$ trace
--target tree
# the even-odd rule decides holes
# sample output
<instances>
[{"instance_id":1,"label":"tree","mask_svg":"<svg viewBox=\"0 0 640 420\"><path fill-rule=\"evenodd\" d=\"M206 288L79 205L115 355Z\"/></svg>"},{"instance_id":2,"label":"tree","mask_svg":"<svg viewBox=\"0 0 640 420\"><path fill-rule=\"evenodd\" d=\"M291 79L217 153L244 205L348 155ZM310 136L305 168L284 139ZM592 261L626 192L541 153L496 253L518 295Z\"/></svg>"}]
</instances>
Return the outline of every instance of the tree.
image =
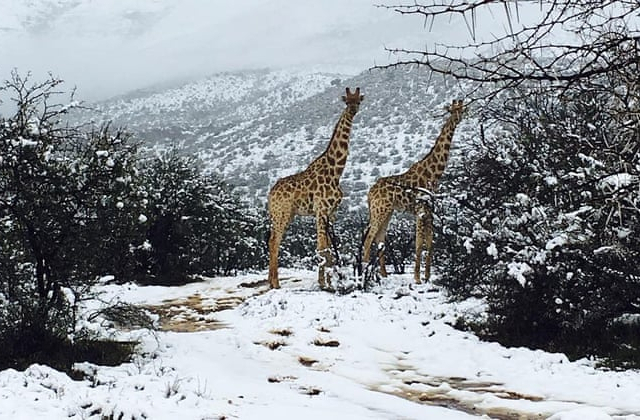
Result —
<instances>
[{"instance_id":1,"label":"tree","mask_svg":"<svg viewBox=\"0 0 640 420\"><path fill-rule=\"evenodd\" d=\"M64 123L65 114L76 104L72 101L69 105L52 104L62 80L51 78L42 83L30 84L29 77L22 77L15 72L0 90L14 96L15 115L0 119L0 275L0 338L5 344L1 350L6 360L44 351L53 344L66 342L70 335L81 336L83 331L76 331L77 309L80 302L91 295L90 288L101 277L113 274L114 262L125 267L135 261L129 250L136 238L136 217L135 160L137 147L126 133L120 131L112 132L108 126L87 131Z\"/></svg>"},{"instance_id":2,"label":"tree","mask_svg":"<svg viewBox=\"0 0 640 420\"><path fill-rule=\"evenodd\" d=\"M435 73L446 75L465 82L475 82L470 87L475 90L480 84L489 90L475 91L477 95L487 95L492 98L500 91L516 88L532 82L545 89L566 88L631 68L637 68L640 31L636 18L640 12L640 4L634 0L609 0L596 2L588 0L562 0L510 1L484 0L443 2L435 0L429 3L415 3L407 5L381 5L404 15L422 17L426 26L432 27L437 20L462 17L471 37L469 42L429 45L423 50L395 48L389 50L399 58L395 63L383 67L407 65L425 66ZM490 14L503 14L506 30L503 34L481 35L483 29L479 16L487 18ZM532 24L524 23L524 16L538 15L537 21Z\"/></svg>"},{"instance_id":3,"label":"tree","mask_svg":"<svg viewBox=\"0 0 640 420\"><path fill-rule=\"evenodd\" d=\"M444 259L447 275L441 282L456 296L484 296L489 304L489 335L511 345L529 345L567 352L577 356L588 354L612 355L623 349L637 349L638 342L620 336L620 332L637 330L638 326L619 324L627 315L640 312L640 271L635 263L640 247L640 156L639 152L640 126L629 129L627 120L618 120L619 112L612 113L611 95L605 92L593 93L571 90L562 99L530 95L515 108L508 104L510 130L477 142L476 152L456 168L457 177L450 177L442 188L451 191L439 239L446 255ZM467 189L472 182L474 190Z\"/></svg>"},{"instance_id":4,"label":"tree","mask_svg":"<svg viewBox=\"0 0 640 420\"><path fill-rule=\"evenodd\" d=\"M396 49L399 59L390 67L413 63L459 81L468 94L467 102L479 102L478 112L482 125L473 150L463 162L454 161L441 190L451 192L441 204L443 220L436 238L444 249L442 283L457 297L473 295L485 297L489 305L489 320L480 331L507 344L542 347L575 355L596 354L622 358L622 364L640 364L640 344L636 338L640 325L630 322L640 311L640 273L636 261L640 226L640 64L640 30L637 21L640 5L637 1L581 1L547 0L533 2L461 1L454 2L389 6L402 14L422 16L428 24L444 17L462 16L473 40L456 45L435 45L421 51ZM482 11L503 12L509 29L502 35L484 39L478 30ZM529 27L518 19L534 5L539 6L539 20Z\"/></svg>"},{"instance_id":5,"label":"tree","mask_svg":"<svg viewBox=\"0 0 640 420\"><path fill-rule=\"evenodd\" d=\"M147 242L139 251L145 273L151 277L144 280L157 284L172 284L188 281L193 275L228 275L235 271L255 267L265 260L263 247L259 239L263 234L259 216L251 209L242 203L233 190L216 175L204 173L201 163L193 156L182 154L178 149L170 149L146 161L141 170L144 181L144 193L148 211L145 215L146 234Z\"/></svg>"}]
</instances>

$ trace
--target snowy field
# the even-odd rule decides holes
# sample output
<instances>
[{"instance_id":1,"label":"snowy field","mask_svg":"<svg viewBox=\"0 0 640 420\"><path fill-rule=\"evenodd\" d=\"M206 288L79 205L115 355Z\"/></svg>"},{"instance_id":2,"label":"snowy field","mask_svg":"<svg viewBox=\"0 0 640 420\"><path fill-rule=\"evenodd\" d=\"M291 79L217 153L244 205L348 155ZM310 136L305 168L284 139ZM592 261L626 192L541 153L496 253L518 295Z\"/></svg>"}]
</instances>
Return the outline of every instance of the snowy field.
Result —
<instances>
[{"instance_id":1,"label":"snowy field","mask_svg":"<svg viewBox=\"0 0 640 420\"><path fill-rule=\"evenodd\" d=\"M115 367L104 367L83 363L76 366L86 374L86 379L78 382L46 366L34 365L22 372L12 370L0 371L0 419L303 419L469 419L473 418L578 420L621 419L640 419L640 371L613 372L595 369L590 361L569 362L564 355L481 342L473 335L455 330L450 325L458 313L476 313L482 308L478 302L447 303L441 293L430 285L412 286L410 276L390 276L374 292L336 295L318 290L312 271L281 270L282 290L268 291L264 273L214 279L178 287L141 287L130 285L104 287L103 297L149 306L158 314L164 329L160 332L111 330L121 338L141 340L140 354L133 362Z\"/></svg>"}]
</instances>

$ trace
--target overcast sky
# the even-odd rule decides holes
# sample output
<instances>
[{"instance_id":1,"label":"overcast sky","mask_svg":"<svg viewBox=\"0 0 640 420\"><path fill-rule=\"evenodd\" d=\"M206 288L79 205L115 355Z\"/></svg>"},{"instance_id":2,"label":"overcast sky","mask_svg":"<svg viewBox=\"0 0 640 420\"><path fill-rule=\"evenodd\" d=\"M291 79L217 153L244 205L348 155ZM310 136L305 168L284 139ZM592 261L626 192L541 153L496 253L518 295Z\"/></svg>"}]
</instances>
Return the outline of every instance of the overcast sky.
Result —
<instances>
[{"instance_id":1,"label":"overcast sky","mask_svg":"<svg viewBox=\"0 0 640 420\"><path fill-rule=\"evenodd\" d=\"M203 76L220 71L258 68L315 67L320 69L351 73L395 60L385 51L385 47L419 48L433 42L469 37L463 23L455 20L438 22L432 31L425 29L420 18L401 15L373 5L379 1L362 0L27 0L0 0L0 79L5 80L13 67L22 72L31 71L39 77L49 71L77 88L80 99L101 99L162 82Z\"/></svg>"}]
</instances>

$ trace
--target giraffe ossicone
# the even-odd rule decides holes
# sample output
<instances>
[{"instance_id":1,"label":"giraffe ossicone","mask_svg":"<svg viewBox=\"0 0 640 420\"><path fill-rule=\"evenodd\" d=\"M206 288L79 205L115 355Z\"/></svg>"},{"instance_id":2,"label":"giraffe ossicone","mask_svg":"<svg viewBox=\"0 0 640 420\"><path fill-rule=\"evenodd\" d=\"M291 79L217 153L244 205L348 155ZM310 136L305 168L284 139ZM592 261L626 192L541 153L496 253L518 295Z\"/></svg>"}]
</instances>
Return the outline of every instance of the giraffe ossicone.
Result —
<instances>
[{"instance_id":1,"label":"giraffe ossicone","mask_svg":"<svg viewBox=\"0 0 640 420\"><path fill-rule=\"evenodd\" d=\"M379 178L371 188L368 194L369 222L364 241L362 264L370 263L371 246L375 243L379 246L375 247L379 258L380 272L384 278L387 274L385 264L384 245L388 225L394 211L408 212L416 216L416 225L414 278L416 283L420 283L420 273L422 253L426 249L425 262L425 282L429 279L432 254L433 230L433 218L431 206L422 199L426 192L437 192L438 181L444 172L449 157L449 153L454 132L462 117L465 107L461 100L453 100L451 104L447 109L450 114L433 146L427 155L421 160L413 164L405 173Z\"/></svg>"},{"instance_id":2,"label":"giraffe ossicone","mask_svg":"<svg viewBox=\"0 0 640 420\"><path fill-rule=\"evenodd\" d=\"M318 280L321 288L328 287L325 269L334 265L333 257L331 253L329 236L327 231L328 225L334 218L335 212L343 197L339 182L346 164L351 130L354 118L364 97L357 86L355 93L346 87L346 94L342 98L346 105L335 127L327 149L319 156L302 172L279 179L271 189L268 195L268 209L271 225L271 230L268 244L269 252L269 271L268 278L271 288L279 288L278 269L278 257L280 245L287 228L295 215L316 216L317 252L321 260L318 271Z\"/></svg>"}]
</instances>

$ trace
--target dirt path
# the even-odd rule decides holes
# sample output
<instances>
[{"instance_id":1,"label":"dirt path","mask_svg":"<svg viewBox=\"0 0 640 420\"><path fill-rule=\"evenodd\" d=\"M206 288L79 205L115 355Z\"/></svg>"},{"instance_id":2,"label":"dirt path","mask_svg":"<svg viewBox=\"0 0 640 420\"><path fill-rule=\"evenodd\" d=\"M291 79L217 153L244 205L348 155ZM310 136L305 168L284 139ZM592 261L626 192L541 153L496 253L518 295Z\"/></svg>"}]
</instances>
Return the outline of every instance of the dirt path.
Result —
<instances>
[{"instance_id":1,"label":"dirt path","mask_svg":"<svg viewBox=\"0 0 640 420\"><path fill-rule=\"evenodd\" d=\"M190 332L210 330L216 330L222 328L229 328L230 326L216 319L216 313L227 310L233 309L245 301L248 297L260 295L268 291L268 282L265 280L248 283L240 283L236 289L229 288L225 289L223 295L219 297L221 289L213 288L184 297L164 301L158 304L142 306L146 309L159 316L160 329L164 331L183 332Z\"/></svg>"},{"instance_id":2,"label":"dirt path","mask_svg":"<svg viewBox=\"0 0 640 420\"><path fill-rule=\"evenodd\" d=\"M502 420L535 420L548 418L554 413L549 411L549 401L538 395L527 395L510 390L502 383L459 377L441 377L424 375L424 370L412 365L412 360L397 356L394 362L385 364L380 368L388 377L387 383L377 385L361 384L370 390L396 396L421 404L444 407L450 409L488 418ZM234 309L251 297L258 296L270 291L266 279L252 282L238 284L234 287L220 288L211 287L186 296L164 301L158 304L144 306L148 310L160 316L161 330L186 333L234 327L220 321L218 316L220 312ZM297 333L288 329L267 331L274 336L273 340L253 342L257 345L263 345L274 351L283 350ZM298 362L306 368L331 372L331 363L326 363L298 354ZM310 346L338 347L342 344L335 340L326 339L304 344ZM295 376L270 377L271 383L296 382ZM560 406L580 407L582 403L566 401L550 401ZM316 395L322 391L312 387L304 390L310 395ZM300 280L283 277L283 280L293 283ZM325 334L330 331L318 331Z\"/></svg>"}]
</instances>

